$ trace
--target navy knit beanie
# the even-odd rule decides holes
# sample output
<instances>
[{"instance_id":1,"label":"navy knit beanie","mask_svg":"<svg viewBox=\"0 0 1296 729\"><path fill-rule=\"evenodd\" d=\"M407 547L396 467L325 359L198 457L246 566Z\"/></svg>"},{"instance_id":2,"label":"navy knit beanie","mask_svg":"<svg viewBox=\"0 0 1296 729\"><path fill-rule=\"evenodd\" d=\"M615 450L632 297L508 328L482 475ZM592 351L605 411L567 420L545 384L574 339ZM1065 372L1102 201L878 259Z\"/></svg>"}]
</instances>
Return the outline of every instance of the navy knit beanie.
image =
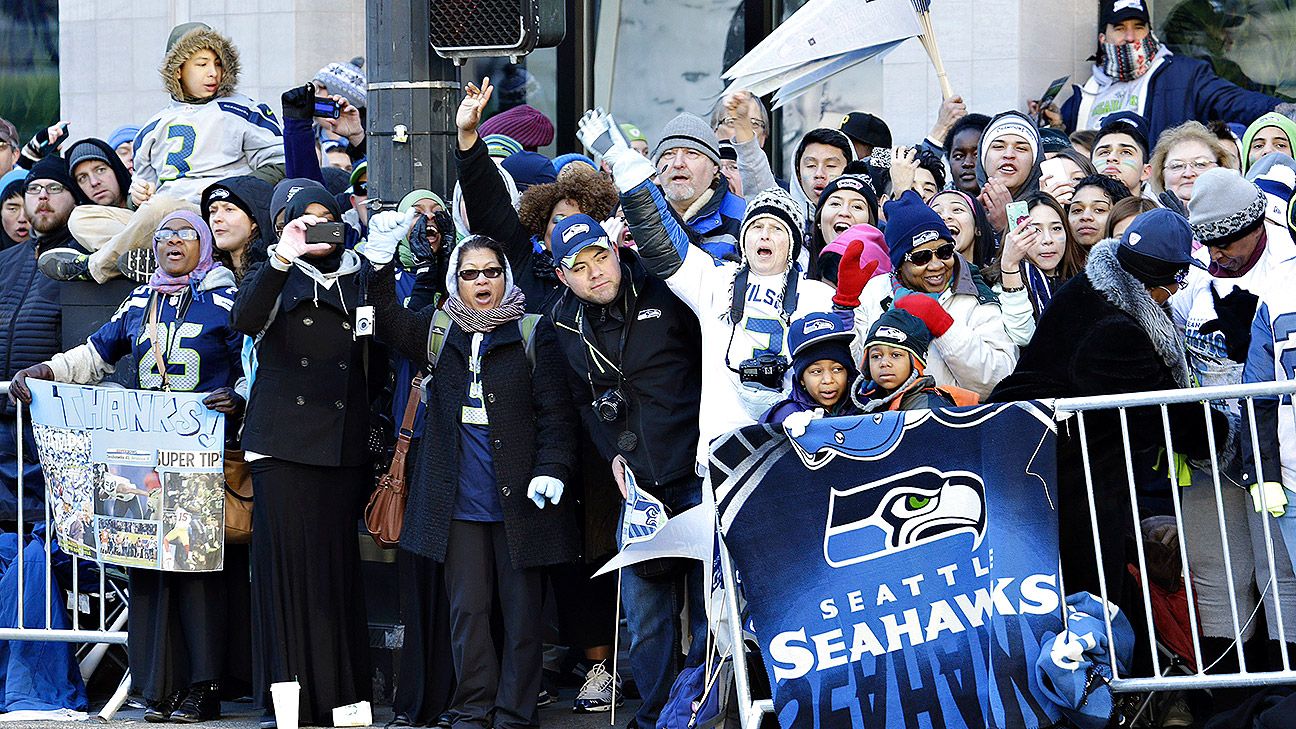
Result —
<instances>
[{"instance_id":1,"label":"navy knit beanie","mask_svg":"<svg viewBox=\"0 0 1296 729\"><path fill-rule=\"evenodd\" d=\"M916 192L910 190L905 192L897 199L884 204L886 218L885 239L888 245L893 269L899 270L907 254L916 247L938 239L954 242L953 237L941 217L925 204Z\"/></svg>"}]
</instances>

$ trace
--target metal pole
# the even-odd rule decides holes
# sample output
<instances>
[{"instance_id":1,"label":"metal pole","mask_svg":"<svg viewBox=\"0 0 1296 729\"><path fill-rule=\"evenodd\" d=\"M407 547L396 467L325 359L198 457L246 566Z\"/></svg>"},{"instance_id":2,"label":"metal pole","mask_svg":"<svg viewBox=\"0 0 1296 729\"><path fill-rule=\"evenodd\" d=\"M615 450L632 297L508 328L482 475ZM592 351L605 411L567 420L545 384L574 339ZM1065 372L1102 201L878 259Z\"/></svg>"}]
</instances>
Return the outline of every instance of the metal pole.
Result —
<instances>
[{"instance_id":1,"label":"metal pole","mask_svg":"<svg viewBox=\"0 0 1296 729\"><path fill-rule=\"evenodd\" d=\"M368 101L368 176L371 202L381 201L392 207L410 190L424 187L448 198L455 181L454 151L456 143L454 114L460 100L458 70L451 61L437 56L429 44L429 4L424 0L370 0L366 5L367 67L370 74Z\"/></svg>"}]
</instances>

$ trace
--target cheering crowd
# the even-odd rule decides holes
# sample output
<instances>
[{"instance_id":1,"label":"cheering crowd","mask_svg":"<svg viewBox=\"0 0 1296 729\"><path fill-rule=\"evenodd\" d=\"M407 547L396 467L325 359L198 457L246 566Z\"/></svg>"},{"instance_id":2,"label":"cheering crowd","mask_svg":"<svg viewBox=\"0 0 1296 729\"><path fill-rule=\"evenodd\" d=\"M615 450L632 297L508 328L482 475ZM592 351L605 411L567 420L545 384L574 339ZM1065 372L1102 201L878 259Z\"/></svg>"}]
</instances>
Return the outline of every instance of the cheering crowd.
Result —
<instances>
[{"instance_id":1,"label":"cheering crowd","mask_svg":"<svg viewBox=\"0 0 1296 729\"><path fill-rule=\"evenodd\" d=\"M205 404L227 415L227 449L246 458L255 494L251 544L227 544L224 571L191 574L132 569L129 650L134 691L148 703L148 721L189 723L218 718L221 697L251 694L274 727L270 683L300 680L302 725L328 723L332 708L371 698L369 647L356 527L400 429L412 434L396 596L406 630L395 704L396 725L532 727L562 679L578 676L574 711L605 711L622 700L622 677L612 670L617 578L590 576L615 550L628 473L674 515L700 503L709 441L733 429L764 422L796 436L818 417L1288 379L1296 265L1290 202L1296 189L1296 107L1217 78L1205 62L1174 54L1155 37L1144 2L1103 0L1092 76L1063 104L970 113L975 99L947 98L927 138L898 144L884 120L861 110L804 134L786 171L770 167L769 113L760 98L734 90L704 116L682 112L653 135L596 108L582 117L577 142L589 153L543 157L555 129L543 113L483 81L466 84L456 120L455 189L383 191L397 205L368 205L363 62L335 62L270 106L238 93L239 56L232 40L200 22L176 27L159 69L172 103L141 124L70 142L57 124L22 145L11 123L0 123L0 347L12 399L30 402L29 379L97 384L133 355L137 388L207 393ZM1131 410L1128 437L1140 503L1130 506L1121 424L1093 416L1087 433L1108 597L1139 625L1142 594L1126 571L1137 538L1168 546L1169 479L1181 483L1189 552L1194 587L1205 656L1215 671L1238 670L1229 594L1255 614L1265 585L1296 589L1290 559L1268 574L1262 521L1286 513L1296 431L1276 399L1256 401L1257 444L1239 404L1170 406L1167 417L1176 453L1165 454L1161 410ZM673 710L672 686L685 668L702 662L708 644L702 564L661 558L624 569L619 590L639 704L630 726L654 727ZM1100 591L1079 437L1062 427L1058 451L1060 553L1068 591ZM140 283L87 341L64 352L60 342L62 282L106 282L122 276ZM16 469L25 469L29 515L40 507L40 470L30 428L19 433L12 407L0 419L0 471L10 494L0 521L13 523ZM1250 668L1278 665L1275 601L1243 630ZM1235 710L1246 698L1221 689L1173 719ZM566 664L545 664L545 643L568 646ZM1230 483L1215 497L1211 457ZM1135 532L1136 517L1160 524L1154 535ZM1217 509L1229 519L1225 537L1213 525Z\"/></svg>"}]
</instances>

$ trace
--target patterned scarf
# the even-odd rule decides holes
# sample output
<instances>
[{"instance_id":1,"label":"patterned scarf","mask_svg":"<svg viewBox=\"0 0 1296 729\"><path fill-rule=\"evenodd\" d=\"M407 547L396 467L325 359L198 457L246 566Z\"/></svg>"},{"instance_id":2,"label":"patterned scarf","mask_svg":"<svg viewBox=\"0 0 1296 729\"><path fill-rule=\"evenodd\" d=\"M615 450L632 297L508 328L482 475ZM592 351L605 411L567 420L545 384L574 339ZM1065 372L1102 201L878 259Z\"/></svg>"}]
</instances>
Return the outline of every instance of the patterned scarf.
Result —
<instances>
[{"instance_id":1,"label":"patterned scarf","mask_svg":"<svg viewBox=\"0 0 1296 729\"><path fill-rule=\"evenodd\" d=\"M1160 48L1159 43L1151 33L1140 42L1116 44L1103 43L1103 70L1111 78L1117 81L1132 81L1139 78L1148 71Z\"/></svg>"},{"instance_id":2,"label":"patterned scarf","mask_svg":"<svg viewBox=\"0 0 1296 729\"><path fill-rule=\"evenodd\" d=\"M514 286L506 294L498 306L484 310L471 308L458 296L457 292L451 294L447 300L445 310L452 320L468 333L480 333L489 332L504 324L518 320L525 314L525 297L520 289Z\"/></svg>"},{"instance_id":3,"label":"patterned scarf","mask_svg":"<svg viewBox=\"0 0 1296 729\"><path fill-rule=\"evenodd\" d=\"M160 230L168 223L175 220L182 220L192 226L199 236L199 260L194 269L188 273L178 276L172 276L165 273L159 263L148 283L149 288L163 294L174 294L192 286L195 292L205 276L212 270L221 266L213 259L213 237L209 227L197 214L186 211L177 211L165 216L156 229ZM158 242L154 241L152 247L155 259L160 262Z\"/></svg>"}]
</instances>

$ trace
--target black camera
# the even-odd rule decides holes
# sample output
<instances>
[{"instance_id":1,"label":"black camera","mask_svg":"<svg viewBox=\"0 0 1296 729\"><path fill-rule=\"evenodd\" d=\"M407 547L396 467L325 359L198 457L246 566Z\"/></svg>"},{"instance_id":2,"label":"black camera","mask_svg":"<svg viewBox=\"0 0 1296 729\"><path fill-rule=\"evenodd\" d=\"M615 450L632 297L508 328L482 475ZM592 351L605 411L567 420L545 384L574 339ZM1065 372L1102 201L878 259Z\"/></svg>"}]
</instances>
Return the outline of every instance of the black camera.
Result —
<instances>
[{"instance_id":1,"label":"black camera","mask_svg":"<svg viewBox=\"0 0 1296 729\"><path fill-rule=\"evenodd\" d=\"M605 392L592 402L592 407L595 413L602 421L611 423L621 419L626 403L624 396L616 387Z\"/></svg>"},{"instance_id":2,"label":"black camera","mask_svg":"<svg viewBox=\"0 0 1296 729\"><path fill-rule=\"evenodd\" d=\"M778 391L782 390L784 377L789 367L788 363L782 356L773 354L765 354L742 361L738 366L740 381L746 386L756 386L771 390Z\"/></svg>"}]
</instances>

